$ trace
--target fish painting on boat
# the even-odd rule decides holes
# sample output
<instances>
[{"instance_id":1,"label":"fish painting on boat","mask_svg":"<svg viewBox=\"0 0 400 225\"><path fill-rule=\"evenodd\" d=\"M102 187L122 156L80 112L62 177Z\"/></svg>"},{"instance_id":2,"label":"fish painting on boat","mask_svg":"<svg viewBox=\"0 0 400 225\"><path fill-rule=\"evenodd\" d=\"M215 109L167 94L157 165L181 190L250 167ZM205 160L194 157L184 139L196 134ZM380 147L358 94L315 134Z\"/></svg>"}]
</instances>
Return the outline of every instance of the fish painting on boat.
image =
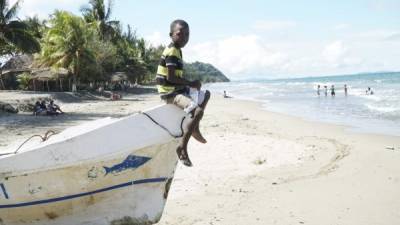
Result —
<instances>
[{"instance_id":1,"label":"fish painting on boat","mask_svg":"<svg viewBox=\"0 0 400 225\"><path fill-rule=\"evenodd\" d=\"M154 224L160 220L167 198L178 160L175 150L179 142L178 136L182 132L180 124L187 115L174 105L164 105L145 111L146 115L140 113L121 118L107 118L90 122L74 127L69 128L45 141L30 142L22 147L15 155L12 148L9 154L0 155L0 225L84 225L91 224L102 225L117 224L127 220L135 224Z\"/></svg>"},{"instance_id":2,"label":"fish painting on boat","mask_svg":"<svg viewBox=\"0 0 400 225\"><path fill-rule=\"evenodd\" d=\"M130 169L135 169L146 163L147 161L151 159L152 158L146 157L137 156L133 155L129 155L123 162L110 167L103 166L103 167L105 170L105 175L109 174L110 173L118 173L125 170Z\"/></svg>"}]
</instances>

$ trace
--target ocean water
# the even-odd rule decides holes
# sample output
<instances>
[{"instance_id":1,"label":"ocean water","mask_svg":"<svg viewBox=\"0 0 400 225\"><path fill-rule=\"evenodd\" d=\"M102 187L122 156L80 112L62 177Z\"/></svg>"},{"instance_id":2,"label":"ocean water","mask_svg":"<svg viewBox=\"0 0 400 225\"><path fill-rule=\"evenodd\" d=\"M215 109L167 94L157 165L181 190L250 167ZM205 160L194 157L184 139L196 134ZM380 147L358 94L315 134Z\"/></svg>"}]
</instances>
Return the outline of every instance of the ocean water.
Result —
<instances>
[{"instance_id":1,"label":"ocean water","mask_svg":"<svg viewBox=\"0 0 400 225\"><path fill-rule=\"evenodd\" d=\"M323 77L316 77L270 80L255 80L237 81L226 83L219 83L209 84L205 87L210 89L213 94L218 94L222 95L224 90L231 96L235 98L258 101L263 103L263 107L267 110L301 117L307 120L327 122L337 124L350 126L352 130L360 132L386 134L400 136L400 73L379 73L375 74L366 74ZM336 96L332 97L329 90L332 84L335 87ZM367 95L366 91L369 86L374 91L374 95ZM328 86L328 96L324 97L324 85ZM348 88L348 95L345 97L344 88L345 83ZM317 95L317 85L321 86L320 96Z\"/></svg>"}]
</instances>

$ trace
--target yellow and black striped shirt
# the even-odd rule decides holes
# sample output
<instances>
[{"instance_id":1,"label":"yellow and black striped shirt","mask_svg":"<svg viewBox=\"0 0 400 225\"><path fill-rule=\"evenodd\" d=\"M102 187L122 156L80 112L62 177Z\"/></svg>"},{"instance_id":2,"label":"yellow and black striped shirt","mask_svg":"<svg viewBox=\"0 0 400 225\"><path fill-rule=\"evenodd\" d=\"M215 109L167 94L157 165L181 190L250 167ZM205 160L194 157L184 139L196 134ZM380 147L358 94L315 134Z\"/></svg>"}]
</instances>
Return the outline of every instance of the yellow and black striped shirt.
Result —
<instances>
[{"instance_id":1,"label":"yellow and black striped shirt","mask_svg":"<svg viewBox=\"0 0 400 225\"><path fill-rule=\"evenodd\" d=\"M176 47L171 43L168 47L166 47L162 54L157 70L157 76L166 79L168 74L168 67L172 66L175 67L175 76L180 77L184 76L183 75L183 62L182 53L181 49ZM161 84L157 85L158 92L161 93L167 93L175 91L178 87L180 85L176 85L167 82L166 84Z\"/></svg>"}]
</instances>

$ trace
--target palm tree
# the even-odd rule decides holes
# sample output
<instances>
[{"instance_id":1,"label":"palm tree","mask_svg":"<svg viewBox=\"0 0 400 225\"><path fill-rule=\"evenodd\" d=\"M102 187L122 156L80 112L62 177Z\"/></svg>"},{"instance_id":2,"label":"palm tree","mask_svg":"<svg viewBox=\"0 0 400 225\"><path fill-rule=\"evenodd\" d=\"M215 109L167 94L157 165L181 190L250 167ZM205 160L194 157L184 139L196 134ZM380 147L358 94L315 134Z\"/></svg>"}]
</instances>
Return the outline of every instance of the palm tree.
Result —
<instances>
[{"instance_id":1,"label":"palm tree","mask_svg":"<svg viewBox=\"0 0 400 225\"><path fill-rule=\"evenodd\" d=\"M12 54L16 52L21 52L32 53L40 51L40 46L38 42L29 31L29 27L23 22L15 18L19 8L20 1L18 0L13 6L9 7L8 0L0 0L0 55L8 54Z\"/></svg>"},{"instance_id":2,"label":"palm tree","mask_svg":"<svg viewBox=\"0 0 400 225\"><path fill-rule=\"evenodd\" d=\"M86 21L86 22L95 24L97 28L101 38L104 40L111 40L115 34L116 30L119 25L119 21L109 20L111 16L112 10L112 5L113 1L109 0L106 8L104 0L89 0L89 6L85 6L81 8L81 11Z\"/></svg>"},{"instance_id":3,"label":"palm tree","mask_svg":"<svg viewBox=\"0 0 400 225\"><path fill-rule=\"evenodd\" d=\"M29 28L30 33L35 37L40 40L43 36L44 31L45 33L46 27L46 20L40 20L38 16L34 16L32 17L27 17L24 21L27 25Z\"/></svg>"},{"instance_id":4,"label":"palm tree","mask_svg":"<svg viewBox=\"0 0 400 225\"><path fill-rule=\"evenodd\" d=\"M89 46L94 37L94 29L88 26L83 19L65 11L56 11L53 17L50 21L50 27L44 37L42 47L42 52L38 59L39 63L39 66L43 66L59 68L64 68L73 74L73 80L72 91L76 91L77 77L78 79L82 66L82 62L95 64L96 62L94 53Z\"/></svg>"},{"instance_id":5,"label":"palm tree","mask_svg":"<svg viewBox=\"0 0 400 225\"><path fill-rule=\"evenodd\" d=\"M132 30L131 26L128 23L127 28L127 32L122 35L124 39L126 39L130 44L135 45L136 45L137 39L138 39L137 37L136 30Z\"/></svg>"}]
</instances>

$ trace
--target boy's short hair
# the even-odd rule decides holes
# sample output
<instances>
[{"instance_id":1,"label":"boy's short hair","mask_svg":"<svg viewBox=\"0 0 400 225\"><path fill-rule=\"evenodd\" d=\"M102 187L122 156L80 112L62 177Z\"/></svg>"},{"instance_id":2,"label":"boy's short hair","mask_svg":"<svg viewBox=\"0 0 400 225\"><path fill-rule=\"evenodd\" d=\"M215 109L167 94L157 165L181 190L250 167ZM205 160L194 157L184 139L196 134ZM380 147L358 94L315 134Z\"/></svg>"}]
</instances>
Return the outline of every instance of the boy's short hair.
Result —
<instances>
[{"instance_id":1,"label":"boy's short hair","mask_svg":"<svg viewBox=\"0 0 400 225\"><path fill-rule=\"evenodd\" d=\"M183 20L179 19L175 20L171 23L170 28L170 32L172 33L176 25L178 24L186 28L189 28L189 26L187 22Z\"/></svg>"}]
</instances>

